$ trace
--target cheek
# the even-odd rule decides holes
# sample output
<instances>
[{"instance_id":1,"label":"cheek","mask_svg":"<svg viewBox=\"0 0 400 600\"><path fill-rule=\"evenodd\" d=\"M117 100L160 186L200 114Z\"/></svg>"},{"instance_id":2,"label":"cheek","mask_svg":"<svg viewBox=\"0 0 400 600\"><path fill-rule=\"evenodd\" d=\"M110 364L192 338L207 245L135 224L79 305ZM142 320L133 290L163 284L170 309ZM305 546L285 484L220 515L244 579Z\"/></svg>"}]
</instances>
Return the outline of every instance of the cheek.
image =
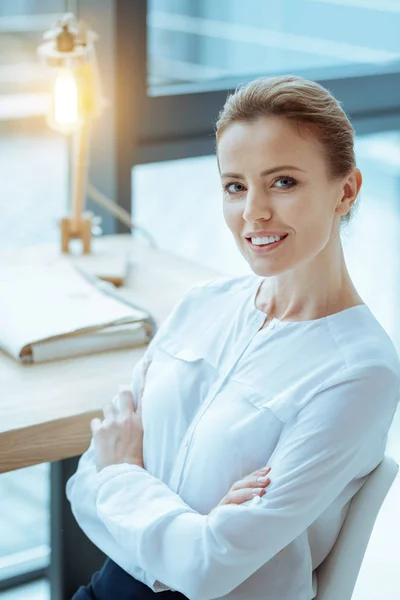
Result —
<instances>
[{"instance_id":1,"label":"cheek","mask_svg":"<svg viewBox=\"0 0 400 600\"><path fill-rule=\"evenodd\" d=\"M233 229L241 225L242 216L243 212L238 209L238 206L234 207L234 205L229 203L230 202L223 201L223 216L225 221L229 228Z\"/></svg>"},{"instance_id":2,"label":"cheek","mask_svg":"<svg viewBox=\"0 0 400 600\"><path fill-rule=\"evenodd\" d=\"M327 210L322 210L318 207L310 207L307 211L297 214L297 219L292 221L296 234L295 238L298 245L308 254L314 254L322 250L328 242L330 237L332 225L332 220Z\"/></svg>"}]
</instances>

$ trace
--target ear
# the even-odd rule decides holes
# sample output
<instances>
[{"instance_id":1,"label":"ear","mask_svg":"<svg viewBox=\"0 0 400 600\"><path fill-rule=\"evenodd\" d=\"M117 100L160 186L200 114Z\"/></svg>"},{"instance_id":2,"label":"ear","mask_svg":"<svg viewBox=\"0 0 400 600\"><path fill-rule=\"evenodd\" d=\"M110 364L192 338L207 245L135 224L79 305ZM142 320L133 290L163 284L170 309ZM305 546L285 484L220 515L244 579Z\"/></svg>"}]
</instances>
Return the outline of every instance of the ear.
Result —
<instances>
[{"instance_id":1,"label":"ear","mask_svg":"<svg viewBox=\"0 0 400 600\"><path fill-rule=\"evenodd\" d=\"M338 204L336 208L336 212L342 216L347 214L350 210L356 200L362 185L362 175L360 170L355 167L346 177L342 183L341 190L341 197Z\"/></svg>"}]
</instances>

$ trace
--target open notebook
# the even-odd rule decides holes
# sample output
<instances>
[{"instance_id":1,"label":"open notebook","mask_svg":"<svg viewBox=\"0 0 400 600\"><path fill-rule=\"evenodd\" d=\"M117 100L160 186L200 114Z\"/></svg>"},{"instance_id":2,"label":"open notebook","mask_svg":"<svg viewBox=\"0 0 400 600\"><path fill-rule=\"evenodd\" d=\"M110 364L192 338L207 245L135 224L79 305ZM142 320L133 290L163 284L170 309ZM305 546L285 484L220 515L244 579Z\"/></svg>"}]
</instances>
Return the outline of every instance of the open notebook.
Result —
<instances>
[{"instance_id":1,"label":"open notebook","mask_svg":"<svg viewBox=\"0 0 400 600\"><path fill-rule=\"evenodd\" d=\"M20 362L29 364L126 347L133 347L148 344L157 331L157 323L147 310L121 297L113 284L101 280L65 260L61 259L56 264L46 265L1 265L0 270L0 348Z\"/></svg>"}]
</instances>

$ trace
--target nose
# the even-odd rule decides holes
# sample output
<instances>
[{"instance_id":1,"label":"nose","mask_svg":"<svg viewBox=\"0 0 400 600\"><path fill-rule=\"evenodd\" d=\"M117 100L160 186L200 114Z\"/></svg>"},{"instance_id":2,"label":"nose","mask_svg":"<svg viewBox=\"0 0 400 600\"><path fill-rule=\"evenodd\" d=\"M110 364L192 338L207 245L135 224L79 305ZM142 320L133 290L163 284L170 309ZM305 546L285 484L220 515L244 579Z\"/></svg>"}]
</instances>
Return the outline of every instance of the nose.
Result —
<instances>
[{"instance_id":1,"label":"nose","mask_svg":"<svg viewBox=\"0 0 400 600\"><path fill-rule=\"evenodd\" d=\"M254 188L249 188L246 197L245 207L243 213L243 219L250 222L255 222L261 218L266 219L270 219L272 215L272 209L269 203L268 196L262 190L258 190Z\"/></svg>"}]
</instances>

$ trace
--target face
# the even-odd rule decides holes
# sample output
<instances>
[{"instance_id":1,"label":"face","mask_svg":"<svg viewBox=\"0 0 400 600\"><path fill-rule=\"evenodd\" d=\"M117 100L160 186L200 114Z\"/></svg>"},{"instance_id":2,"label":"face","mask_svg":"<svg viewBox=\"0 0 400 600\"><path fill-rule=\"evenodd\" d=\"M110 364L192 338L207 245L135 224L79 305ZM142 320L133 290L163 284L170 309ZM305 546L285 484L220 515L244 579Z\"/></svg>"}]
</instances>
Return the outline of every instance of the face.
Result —
<instances>
[{"instance_id":1,"label":"face","mask_svg":"<svg viewBox=\"0 0 400 600\"><path fill-rule=\"evenodd\" d=\"M262 117L252 122L237 122L229 126L222 134L218 143L218 160L223 192L223 208L224 218L242 254L254 272L260 275L271 276L292 268L301 262L314 260L321 253L338 242L340 231L340 217L347 213L356 198L361 182L361 173L355 168L350 175L340 181L330 178L320 143L309 131L302 129L300 134L294 125L276 117ZM288 236L263 254L254 253L245 238L250 232L263 230Z\"/></svg>"}]
</instances>

